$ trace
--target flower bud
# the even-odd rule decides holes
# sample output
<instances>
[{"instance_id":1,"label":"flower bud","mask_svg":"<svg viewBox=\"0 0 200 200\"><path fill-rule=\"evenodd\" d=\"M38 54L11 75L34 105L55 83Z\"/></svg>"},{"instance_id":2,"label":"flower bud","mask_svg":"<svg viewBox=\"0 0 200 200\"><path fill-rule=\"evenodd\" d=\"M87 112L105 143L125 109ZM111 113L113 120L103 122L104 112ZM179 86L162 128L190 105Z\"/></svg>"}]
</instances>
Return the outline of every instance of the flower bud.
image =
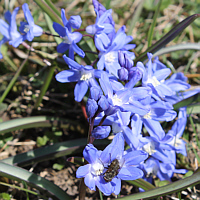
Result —
<instances>
[{"instance_id":1,"label":"flower bud","mask_svg":"<svg viewBox=\"0 0 200 200\"><path fill-rule=\"evenodd\" d=\"M96 139L103 139L107 137L108 137L109 134L111 130L110 126L99 126L95 128L94 129L92 132L92 136Z\"/></svg>"},{"instance_id":2,"label":"flower bud","mask_svg":"<svg viewBox=\"0 0 200 200\"><path fill-rule=\"evenodd\" d=\"M86 111L88 118L92 118L95 114L98 108L97 102L93 99L88 98L88 100L86 106Z\"/></svg>"},{"instance_id":3,"label":"flower bud","mask_svg":"<svg viewBox=\"0 0 200 200\"><path fill-rule=\"evenodd\" d=\"M77 29L79 29L82 23L81 17L78 15L76 16L71 16L69 20L69 22L72 28Z\"/></svg>"},{"instance_id":4,"label":"flower bud","mask_svg":"<svg viewBox=\"0 0 200 200\"><path fill-rule=\"evenodd\" d=\"M128 70L126 68L122 67L122 68L118 70L118 75L120 80L123 81L128 80Z\"/></svg>"}]
</instances>

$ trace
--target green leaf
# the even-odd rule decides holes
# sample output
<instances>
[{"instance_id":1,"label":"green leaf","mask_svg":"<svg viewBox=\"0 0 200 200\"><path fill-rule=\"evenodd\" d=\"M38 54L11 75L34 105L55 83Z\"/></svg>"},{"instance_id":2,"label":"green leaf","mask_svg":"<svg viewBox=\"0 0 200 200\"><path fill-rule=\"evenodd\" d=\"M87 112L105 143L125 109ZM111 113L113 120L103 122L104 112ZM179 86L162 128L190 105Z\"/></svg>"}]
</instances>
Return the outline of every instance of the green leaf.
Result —
<instances>
[{"instance_id":1,"label":"green leaf","mask_svg":"<svg viewBox=\"0 0 200 200\"><path fill-rule=\"evenodd\" d=\"M57 23L62 24L61 17L57 15L47 3L42 0L34 0L43 11L48 15L49 15L49 16L53 21Z\"/></svg>"},{"instance_id":2,"label":"green leaf","mask_svg":"<svg viewBox=\"0 0 200 200\"><path fill-rule=\"evenodd\" d=\"M11 198L9 194L5 193L1 193L0 195L0 199L6 200L10 200Z\"/></svg>"},{"instance_id":3,"label":"green leaf","mask_svg":"<svg viewBox=\"0 0 200 200\"><path fill-rule=\"evenodd\" d=\"M152 24L151 25L149 30L147 39L148 43L148 46L149 48L152 44L153 35L155 27L158 14L159 13L162 2L162 0L160 0L157 4L156 11L154 15Z\"/></svg>"},{"instance_id":4,"label":"green leaf","mask_svg":"<svg viewBox=\"0 0 200 200\"><path fill-rule=\"evenodd\" d=\"M192 171L188 171L187 173L183 175L183 179L188 177L192 175L193 175L194 172Z\"/></svg>"},{"instance_id":5,"label":"green leaf","mask_svg":"<svg viewBox=\"0 0 200 200\"><path fill-rule=\"evenodd\" d=\"M53 169L59 170L63 169L65 165L63 164L56 163L54 164L53 165Z\"/></svg>"},{"instance_id":6,"label":"green leaf","mask_svg":"<svg viewBox=\"0 0 200 200\"><path fill-rule=\"evenodd\" d=\"M45 1L48 5L57 15L58 16L62 15L60 13L60 12L51 1L52 0L45 0Z\"/></svg>"},{"instance_id":7,"label":"green leaf","mask_svg":"<svg viewBox=\"0 0 200 200\"><path fill-rule=\"evenodd\" d=\"M161 49L154 54L153 53L153 57L158 56L169 53L177 51L193 50L195 50L199 51L200 49L200 43L188 43L184 44L179 44L171 46L165 47Z\"/></svg>"},{"instance_id":8,"label":"green leaf","mask_svg":"<svg viewBox=\"0 0 200 200\"><path fill-rule=\"evenodd\" d=\"M35 103L34 108L38 108L43 99L44 94L45 95L48 88L52 80L54 74L55 66L50 66L49 65L48 70L46 74L45 80L40 91L40 93Z\"/></svg>"},{"instance_id":9,"label":"green leaf","mask_svg":"<svg viewBox=\"0 0 200 200\"><path fill-rule=\"evenodd\" d=\"M150 190L145 192L139 193L121 198L123 200L136 200L141 199L145 200L148 199L152 199L170 194L181 191L189 187L191 187L200 183L200 169L198 169L193 175L189 177L175 182L162 187Z\"/></svg>"},{"instance_id":10,"label":"green leaf","mask_svg":"<svg viewBox=\"0 0 200 200\"><path fill-rule=\"evenodd\" d=\"M181 107L189 106L190 105L196 101L200 102L200 93L198 93L192 96L177 103L173 105L174 109L176 110L180 108Z\"/></svg>"},{"instance_id":11,"label":"green leaf","mask_svg":"<svg viewBox=\"0 0 200 200\"><path fill-rule=\"evenodd\" d=\"M45 127L54 127L52 126L63 128L69 128L69 124L72 124L77 125L77 122L60 118L51 117L45 116L36 116L34 117L29 117L17 119L15 119L0 123L0 134L6 133L11 131L15 131L15 130L32 128Z\"/></svg>"},{"instance_id":12,"label":"green leaf","mask_svg":"<svg viewBox=\"0 0 200 200\"><path fill-rule=\"evenodd\" d=\"M184 20L178 24L164 36L158 41L153 45L150 47L143 53L138 57L136 58L134 62L143 61L147 58L147 52L154 53L156 52L167 44L171 41L180 33L196 19L199 17L200 17L200 14L195 14L193 15L188 17Z\"/></svg>"},{"instance_id":13,"label":"green leaf","mask_svg":"<svg viewBox=\"0 0 200 200\"><path fill-rule=\"evenodd\" d=\"M155 180L155 184L157 187L161 187L169 184L170 182L166 180L162 181L158 180Z\"/></svg>"},{"instance_id":14,"label":"green leaf","mask_svg":"<svg viewBox=\"0 0 200 200\"><path fill-rule=\"evenodd\" d=\"M144 2L146 2L144 0L140 0L140 2L133 15L130 21L131 21L127 34L128 35L132 35L133 28L135 27L135 24L138 20L142 12Z\"/></svg>"},{"instance_id":15,"label":"green leaf","mask_svg":"<svg viewBox=\"0 0 200 200\"><path fill-rule=\"evenodd\" d=\"M1 162L0 163L0 175L8 178L14 180L18 181L22 181L26 182L26 184L37 189L43 193L45 193L50 197L57 200L62 199L63 199L67 200L71 198L60 188L51 182L39 176L24 169L14 166Z\"/></svg>"},{"instance_id":16,"label":"green leaf","mask_svg":"<svg viewBox=\"0 0 200 200\"><path fill-rule=\"evenodd\" d=\"M145 190L145 191L150 190L155 188L155 186L148 182L143 179L139 178L141 179L139 179L132 181L126 181L136 186Z\"/></svg>"},{"instance_id":17,"label":"green leaf","mask_svg":"<svg viewBox=\"0 0 200 200\"><path fill-rule=\"evenodd\" d=\"M47 136L45 135L42 137L37 137L37 146L40 147L46 145L47 141L49 140Z\"/></svg>"},{"instance_id":18,"label":"green leaf","mask_svg":"<svg viewBox=\"0 0 200 200\"><path fill-rule=\"evenodd\" d=\"M196 104L195 104L187 106L187 113L190 114L196 114L200 113L200 103Z\"/></svg>"},{"instance_id":19,"label":"green leaf","mask_svg":"<svg viewBox=\"0 0 200 200\"><path fill-rule=\"evenodd\" d=\"M22 63L20 66L12 79L4 92L0 98L0 103L2 103L8 94L10 90L11 90L20 74L24 67L28 59L28 55L27 57Z\"/></svg>"},{"instance_id":20,"label":"green leaf","mask_svg":"<svg viewBox=\"0 0 200 200\"><path fill-rule=\"evenodd\" d=\"M68 155L68 156L73 154L74 155L78 153L81 153L85 147L87 143L87 139L85 138L81 138L83 139L79 139L62 142L47 146L36 149L28 152L15 155L15 156L4 159L1 161L12 165L14 165L25 166L34 164L34 163L53 159ZM109 140L95 140L94 145L98 145L98 148L104 147L109 144Z\"/></svg>"},{"instance_id":21,"label":"green leaf","mask_svg":"<svg viewBox=\"0 0 200 200\"><path fill-rule=\"evenodd\" d=\"M51 34L55 35L59 35L58 34L54 29L53 26L53 22L51 18L50 18L48 14L45 13L45 15L44 13L45 19L47 23L49 29L51 33ZM54 37L55 40L57 44L60 44L63 40L62 39L58 37ZM43 54L45 53L44 51Z\"/></svg>"}]
</instances>

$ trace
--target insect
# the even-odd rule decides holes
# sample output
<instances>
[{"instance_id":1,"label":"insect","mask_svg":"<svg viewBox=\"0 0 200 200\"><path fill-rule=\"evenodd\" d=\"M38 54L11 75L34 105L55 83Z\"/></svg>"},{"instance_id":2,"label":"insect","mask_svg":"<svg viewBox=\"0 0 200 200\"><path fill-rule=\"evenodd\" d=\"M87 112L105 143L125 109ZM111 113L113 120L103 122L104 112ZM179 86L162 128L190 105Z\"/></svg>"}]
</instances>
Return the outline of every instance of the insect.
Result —
<instances>
[{"instance_id":1,"label":"insect","mask_svg":"<svg viewBox=\"0 0 200 200\"><path fill-rule=\"evenodd\" d=\"M113 178L119 173L118 171L120 168L119 161L116 159L114 159L111 163L108 168L104 174L104 175L103 177L106 182L108 182L112 181Z\"/></svg>"}]
</instances>

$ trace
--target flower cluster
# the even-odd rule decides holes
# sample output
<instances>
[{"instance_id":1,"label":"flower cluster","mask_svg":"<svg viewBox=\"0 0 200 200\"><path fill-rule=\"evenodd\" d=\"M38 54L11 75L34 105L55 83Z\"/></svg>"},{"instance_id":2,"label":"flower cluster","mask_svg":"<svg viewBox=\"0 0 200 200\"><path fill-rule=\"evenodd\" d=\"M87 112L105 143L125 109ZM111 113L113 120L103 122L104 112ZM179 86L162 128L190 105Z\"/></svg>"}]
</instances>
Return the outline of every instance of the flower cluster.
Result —
<instances>
[{"instance_id":1,"label":"flower cluster","mask_svg":"<svg viewBox=\"0 0 200 200\"><path fill-rule=\"evenodd\" d=\"M0 19L0 33L4 36L2 40L0 42L0 48L2 44L8 41L10 42L8 43L14 47L17 47L26 40L31 41L32 41L34 37L41 36L43 32L43 30L40 26L36 25L35 26L34 20L28 7L28 3L27 5L26 3L22 5L23 13L24 11L24 16L26 20L26 22L21 22L20 25L19 29L21 33L21 34L17 31L16 18L16 16L19 10L19 7L15 8L12 14L8 10L5 14L5 18L8 22L10 24L7 24L4 20ZM4 57L2 55L0 52L0 59Z\"/></svg>"},{"instance_id":2,"label":"flower cluster","mask_svg":"<svg viewBox=\"0 0 200 200\"><path fill-rule=\"evenodd\" d=\"M168 122L174 120L178 114L173 109L173 105L184 98L199 92L199 90L182 93L185 90L190 88L186 77L181 73L177 73L168 78L172 71L159 61L157 57L153 59L153 54L147 53L148 61L145 66L142 62L132 63L135 57L134 53L128 50L135 48L135 44L128 44L134 39L130 36L126 36L124 25L116 33L114 27L114 22L111 15L112 10L106 10L97 0L93 0L94 9L97 16L95 24L89 26L85 29L87 33L93 35L95 46L98 51L97 70L93 65L87 66L80 65L70 58L63 56L70 69L61 72L56 75L57 82L77 82L74 92L75 100L81 102L89 88L90 94L86 106L87 115L90 122L94 121L95 128L91 131L90 144L96 139L103 139L109 136L111 129L114 136L112 143L105 148L104 151L99 151L91 144L87 145L83 153L84 157L89 164L79 168L77 172L77 177L81 178L85 177L85 184L93 191L96 185L105 195L116 194L120 192L121 180L134 180L142 177L147 180L154 174L161 180L170 180L174 173L187 173L186 169L176 169L176 153L180 153L186 156L185 142L181 138L187 121L186 108L180 108L178 118L167 134L162 127L161 121ZM125 142L129 146L128 150L124 151Z\"/></svg>"},{"instance_id":3,"label":"flower cluster","mask_svg":"<svg viewBox=\"0 0 200 200\"><path fill-rule=\"evenodd\" d=\"M63 26L54 22L52 26L63 40L57 47L58 53L64 53L67 51L68 56L63 54L64 61L68 64L69 69L59 72L56 76L57 81L62 83L71 82L77 82L74 91L75 100L80 103L89 89L89 95L86 106L86 111L91 127L95 127L89 134L89 142L83 151L83 155L88 164L80 167L77 171L77 178L84 178L85 184L92 190L96 190L96 186L106 195L115 194L119 194L121 186L121 180L134 180L140 178L150 181L151 176L155 175L161 180L170 180L174 173L186 173L186 169L176 169L176 154L180 153L186 156L185 142L181 139L187 120L186 107L180 108L177 116L177 112L173 110L173 105L184 99L200 92L199 88L192 91L184 91L190 88L186 78L183 73L176 73L170 76L171 70L150 53L147 54L148 61L145 65L141 62L134 63L135 54L131 50L135 48L135 44L129 43L133 40L132 36L127 36L125 32L126 27L122 26L116 33L115 28L115 24L112 18L112 10L106 10L105 7L96 0L93 0L94 9L96 14L96 20L94 24L88 26L83 30L88 33L83 36L80 32L84 29L80 29L82 21L80 16L72 16L67 20L64 9L61 10L61 15ZM32 41L35 36L40 36L43 32L41 28L35 24L26 3L22 7L27 22L21 22L20 30L21 34L17 31L15 18L19 8L14 9L13 14L9 12L5 12L5 17L9 24L0 19L0 30L4 37L1 41L0 45L8 41L12 45L16 47L25 40ZM89 36L93 38L96 49L97 59L89 65L84 65L77 63L74 59L75 53L84 58L86 53L77 44L84 36ZM96 149L92 144L95 139L104 139L110 135L114 136L112 142L102 151ZM162 126L162 122L168 122L173 121L173 126L166 132Z\"/></svg>"}]
</instances>

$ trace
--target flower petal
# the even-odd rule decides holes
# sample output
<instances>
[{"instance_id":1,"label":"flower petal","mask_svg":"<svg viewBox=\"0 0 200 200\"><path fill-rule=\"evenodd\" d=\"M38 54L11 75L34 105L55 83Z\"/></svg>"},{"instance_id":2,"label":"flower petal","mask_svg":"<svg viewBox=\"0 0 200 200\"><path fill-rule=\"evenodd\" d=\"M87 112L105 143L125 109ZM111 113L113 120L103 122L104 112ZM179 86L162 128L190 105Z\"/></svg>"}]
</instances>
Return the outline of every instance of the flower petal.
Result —
<instances>
[{"instance_id":1,"label":"flower petal","mask_svg":"<svg viewBox=\"0 0 200 200\"><path fill-rule=\"evenodd\" d=\"M82 178L86 176L90 171L91 167L91 164L87 164L83 166L81 166L79 167L76 172L76 177L78 178Z\"/></svg>"},{"instance_id":2,"label":"flower petal","mask_svg":"<svg viewBox=\"0 0 200 200\"><path fill-rule=\"evenodd\" d=\"M79 81L76 85L74 90L75 100L75 101L80 102L82 100L88 89L88 85L86 81Z\"/></svg>"},{"instance_id":3,"label":"flower petal","mask_svg":"<svg viewBox=\"0 0 200 200\"><path fill-rule=\"evenodd\" d=\"M119 178L123 180L134 180L140 178L142 178L143 174L143 171L141 169L134 167L131 166L127 167L122 167L120 170L118 175L116 176Z\"/></svg>"}]
</instances>

